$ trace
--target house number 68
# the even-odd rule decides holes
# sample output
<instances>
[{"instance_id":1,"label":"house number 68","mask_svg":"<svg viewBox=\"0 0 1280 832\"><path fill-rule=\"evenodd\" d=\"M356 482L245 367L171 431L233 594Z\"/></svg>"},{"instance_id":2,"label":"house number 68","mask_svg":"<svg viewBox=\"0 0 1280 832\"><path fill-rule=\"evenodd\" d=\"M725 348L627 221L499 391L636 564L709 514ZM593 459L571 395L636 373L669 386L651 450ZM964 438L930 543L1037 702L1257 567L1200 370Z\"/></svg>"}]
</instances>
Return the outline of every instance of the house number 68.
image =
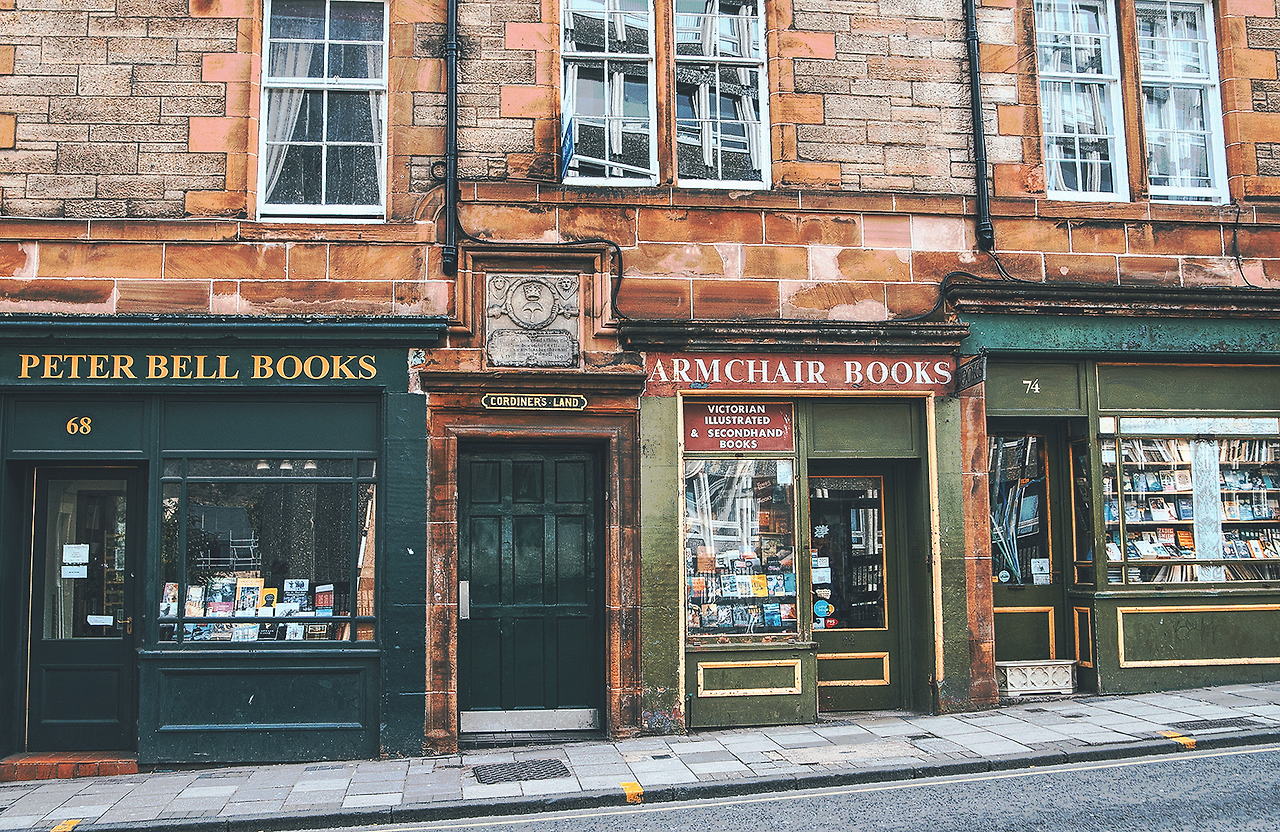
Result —
<instances>
[{"instance_id":1,"label":"house number 68","mask_svg":"<svg viewBox=\"0 0 1280 832\"><path fill-rule=\"evenodd\" d=\"M66 423L66 430L68 434L87 434L91 432L92 428L92 422L90 417L85 416L81 417L74 417Z\"/></svg>"}]
</instances>

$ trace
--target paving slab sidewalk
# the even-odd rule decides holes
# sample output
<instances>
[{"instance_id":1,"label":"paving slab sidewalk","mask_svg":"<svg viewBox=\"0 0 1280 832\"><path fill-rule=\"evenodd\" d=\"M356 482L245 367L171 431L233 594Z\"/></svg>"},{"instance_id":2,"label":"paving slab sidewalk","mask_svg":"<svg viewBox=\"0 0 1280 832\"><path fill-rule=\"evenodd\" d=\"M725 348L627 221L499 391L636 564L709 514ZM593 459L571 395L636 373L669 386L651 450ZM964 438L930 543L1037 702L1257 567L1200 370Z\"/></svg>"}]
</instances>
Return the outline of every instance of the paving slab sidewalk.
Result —
<instances>
[{"instance_id":1,"label":"paving slab sidewalk","mask_svg":"<svg viewBox=\"0 0 1280 832\"><path fill-rule=\"evenodd\" d=\"M1280 682L1123 696L1083 696L1011 704L979 712L936 716L899 712L843 714L813 725L695 732L689 735L481 750L439 757L236 767L91 778L0 783L0 830L49 830L75 820L74 830L189 830L193 832L257 832L485 816L776 791L1178 752L1186 749L1280 742Z\"/></svg>"}]
</instances>

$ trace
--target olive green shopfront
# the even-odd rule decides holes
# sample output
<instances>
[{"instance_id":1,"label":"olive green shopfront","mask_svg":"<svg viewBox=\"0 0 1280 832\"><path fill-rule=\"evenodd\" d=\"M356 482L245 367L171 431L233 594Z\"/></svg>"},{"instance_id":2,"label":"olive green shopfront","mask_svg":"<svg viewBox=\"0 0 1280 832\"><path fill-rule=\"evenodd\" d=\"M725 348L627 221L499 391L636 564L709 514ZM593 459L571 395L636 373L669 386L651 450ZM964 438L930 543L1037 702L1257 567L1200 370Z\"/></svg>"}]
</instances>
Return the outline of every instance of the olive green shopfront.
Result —
<instances>
[{"instance_id":1,"label":"olive green shopfront","mask_svg":"<svg viewBox=\"0 0 1280 832\"><path fill-rule=\"evenodd\" d=\"M0 614L0 751L135 750L141 763L304 760L421 753L425 652L426 449L424 396L408 390L408 350L434 344L445 326L441 320L252 321L202 318L85 320L24 318L0 326Z\"/></svg>"},{"instance_id":2,"label":"olive green shopfront","mask_svg":"<svg viewBox=\"0 0 1280 832\"><path fill-rule=\"evenodd\" d=\"M1115 693L1280 679L1280 341L1272 312L1255 310L1275 309L1274 293L1238 293L1232 314L1152 318L1129 296L1127 314L1011 314L985 307L958 289L958 305L972 330L963 351L986 356L985 405L989 456L996 675L1047 660L1075 665L1078 689Z\"/></svg>"}]
</instances>

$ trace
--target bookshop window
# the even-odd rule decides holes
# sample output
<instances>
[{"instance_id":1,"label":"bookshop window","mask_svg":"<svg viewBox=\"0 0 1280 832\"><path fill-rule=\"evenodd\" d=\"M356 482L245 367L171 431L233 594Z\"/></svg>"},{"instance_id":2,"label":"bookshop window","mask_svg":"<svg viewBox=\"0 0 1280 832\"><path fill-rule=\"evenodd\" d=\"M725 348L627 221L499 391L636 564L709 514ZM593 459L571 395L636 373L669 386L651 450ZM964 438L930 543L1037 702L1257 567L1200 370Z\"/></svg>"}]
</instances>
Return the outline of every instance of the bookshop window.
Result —
<instances>
[{"instance_id":1,"label":"bookshop window","mask_svg":"<svg viewBox=\"0 0 1280 832\"><path fill-rule=\"evenodd\" d=\"M1103 513L1109 584L1265 581L1280 580L1280 439L1257 439L1120 437L1102 443Z\"/></svg>"},{"instance_id":2,"label":"bookshop window","mask_svg":"<svg viewBox=\"0 0 1280 832\"><path fill-rule=\"evenodd\" d=\"M789 459L698 459L685 462L685 517L684 528L687 602L686 617L689 636L792 634L797 633L797 591L794 546L794 462Z\"/></svg>"},{"instance_id":3,"label":"bookshop window","mask_svg":"<svg viewBox=\"0 0 1280 832\"><path fill-rule=\"evenodd\" d=\"M989 453L990 519L993 560L992 573L998 583L1009 585L1043 585L1053 583L1049 539L1046 463L1046 443L1044 437L1034 435L990 436Z\"/></svg>"},{"instance_id":4,"label":"bookshop window","mask_svg":"<svg viewBox=\"0 0 1280 832\"><path fill-rule=\"evenodd\" d=\"M376 462L371 459L187 459L166 460L163 482L160 640L166 642L365 641L374 639Z\"/></svg>"}]
</instances>

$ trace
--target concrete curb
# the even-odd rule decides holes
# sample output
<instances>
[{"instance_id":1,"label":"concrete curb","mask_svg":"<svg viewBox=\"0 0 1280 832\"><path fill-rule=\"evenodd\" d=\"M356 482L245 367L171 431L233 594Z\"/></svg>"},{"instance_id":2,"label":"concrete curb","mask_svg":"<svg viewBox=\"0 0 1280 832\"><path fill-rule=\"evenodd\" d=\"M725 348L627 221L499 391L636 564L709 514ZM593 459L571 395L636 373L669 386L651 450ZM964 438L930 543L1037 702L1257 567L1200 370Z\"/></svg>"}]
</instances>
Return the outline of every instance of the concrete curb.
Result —
<instances>
[{"instance_id":1,"label":"concrete curb","mask_svg":"<svg viewBox=\"0 0 1280 832\"><path fill-rule=\"evenodd\" d=\"M991 772L1003 772L1075 763L1169 755L1192 750L1174 739L1160 738L1077 748L1048 750L970 760L949 760L909 765L885 766L664 785L644 792L642 804L653 804L798 791ZM626 806L629 800L621 788L537 797L511 797L482 800L456 800L373 809L335 810L221 818L171 818L121 824L84 823L81 828L95 832L124 832L128 830L164 830L174 832L291 832L347 826L439 821L489 816L508 816ZM1269 729L1233 732L1195 739L1195 750L1237 748L1280 741L1280 730Z\"/></svg>"}]
</instances>

